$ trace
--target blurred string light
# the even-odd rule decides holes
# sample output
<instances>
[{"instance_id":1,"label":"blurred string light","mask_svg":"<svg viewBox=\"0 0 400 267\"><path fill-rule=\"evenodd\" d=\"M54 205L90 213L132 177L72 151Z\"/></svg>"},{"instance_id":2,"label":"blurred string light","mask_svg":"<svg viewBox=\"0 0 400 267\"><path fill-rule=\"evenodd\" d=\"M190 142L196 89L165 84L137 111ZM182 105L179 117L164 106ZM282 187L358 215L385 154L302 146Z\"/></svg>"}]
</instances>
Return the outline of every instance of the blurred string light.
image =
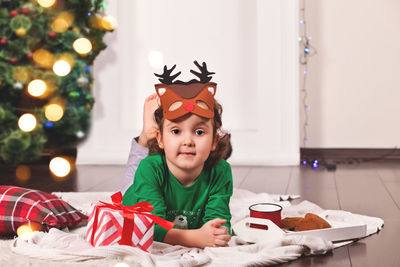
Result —
<instances>
[{"instance_id":1,"label":"blurred string light","mask_svg":"<svg viewBox=\"0 0 400 267\"><path fill-rule=\"evenodd\" d=\"M92 16L91 12L90 14L87 15L90 16L90 20L93 26L99 29L110 31L111 31L117 28L118 26L117 20L113 17L109 15L96 16Z\"/></svg>"},{"instance_id":2,"label":"blurred string light","mask_svg":"<svg viewBox=\"0 0 400 267\"><path fill-rule=\"evenodd\" d=\"M46 69L51 69L54 63L55 59L54 55L52 53L45 49L37 49L37 50L33 52L33 56L32 57L34 62L41 67L45 68Z\"/></svg>"},{"instance_id":3,"label":"blurred string light","mask_svg":"<svg viewBox=\"0 0 400 267\"><path fill-rule=\"evenodd\" d=\"M58 57L53 66L53 70L56 75L63 77L69 74L71 71L75 63L75 57L70 53L64 53Z\"/></svg>"},{"instance_id":4,"label":"blurred string light","mask_svg":"<svg viewBox=\"0 0 400 267\"><path fill-rule=\"evenodd\" d=\"M56 61L53 66L53 70L56 75L63 77L69 74L71 70L72 69L70 64L66 61L61 59Z\"/></svg>"},{"instance_id":5,"label":"blurred string light","mask_svg":"<svg viewBox=\"0 0 400 267\"><path fill-rule=\"evenodd\" d=\"M26 224L19 226L17 229L17 235L23 239L23 240L27 240L30 239L31 235L33 232L32 228L27 224Z\"/></svg>"},{"instance_id":6,"label":"blurred string light","mask_svg":"<svg viewBox=\"0 0 400 267\"><path fill-rule=\"evenodd\" d=\"M37 121L34 115L29 113L25 113L20 117L18 121L18 125L21 130L25 132L29 132L33 131L36 127L37 123Z\"/></svg>"},{"instance_id":7,"label":"blurred string light","mask_svg":"<svg viewBox=\"0 0 400 267\"><path fill-rule=\"evenodd\" d=\"M20 165L16 168L16 172L15 174L16 178L20 183L24 183L30 179L31 175L31 171L29 167L25 165Z\"/></svg>"},{"instance_id":8,"label":"blurred string light","mask_svg":"<svg viewBox=\"0 0 400 267\"><path fill-rule=\"evenodd\" d=\"M304 74L301 77L301 91L303 95L304 120L303 123L303 147L306 147L308 142L310 141L309 139L307 130L309 117L309 111L311 110L311 106L307 102L307 96L308 94L306 86L308 71L308 61L310 57L316 54L316 50L310 43L311 37L307 33L307 24L305 18L305 0L301 0L300 7L300 35L298 39L300 44L300 65L301 71L299 72Z\"/></svg>"},{"instance_id":9,"label":"blurred string light","mask_svg":"<svg viewBox=\"0 0 400 267\"><path fill-rule=\"evenodd\" d=\"M27 88L28 92L31 96L38 97L42 96L46 91L47 87L46 83L42 80L38 79L34 79L36 80L33 80L29 83Z\"/></svg>"},{"instance_id":10,"label":"blurred string light","mask_svg":"<svg viewBox=\"0 0 400 267\"><path fill-rule=\"evenodd\" d=\"M78 131L76 134L76 136L80 139L84 138L85 137L85 133L82 131Z\"/></svg>"},{"instance_id":11,"label":"blurred string light","mask_svg":"<svg viewBox=\"0 0 400 267\"><path fill-rule=\"evenodd\" d=\"M319 167L319 163L318 160L314 160L313 163L313 169L317 169Z\"/></svg>"},{"instance_id":12,"label":"blurred string light","mask_svg":"<svg viewBox=\"0 0 400 267\"><path fill-rule=\"evenodd\" d=\"M44 127L48 129L49 129L53 128L54 124L53 122L49 121L48 121L44 123Z\"/></svg>"},{"instance_id":13,"label":"blurred string light","mask_svg":"<svg viewBox=\"0 0 400 267\"><path fill-rule=\"evenodd\" d=\"M34 231L39 231L43 230L43 226L39 223L31 221L28 221L28 223L22 225L17 228L17 234L21 239L25 240L29 240L32 236Z\"/></svg>"},{"instance_id":14,"label":"blurred string light","mask_svg":"<svg viewBox=\"0 0 400 267\"><path fill-rule=\"evenodd\" d=\"M69 161L66 159L62 157L55 157L50 161L49 166L50 171L57 177L60 178L62 178L66 176L70 173L71 169L71 165Z\"/></svg>"},{"instance_id":15,"label":"blurred string light","mask_svg":"<svg viewBox=\"0 0 400 267\"><path fill-rule=\"evenodd\" d=\"M58 121L62 118L64 114L64 110L62 106L61 105L56 103L54 103L47 105L45 108L45 117L50 121L54 122Z\"/></svg>"},{"instance_id":16,"label":"blurred string light","mask_svg":"<svg viewBox=\"0 0 400 267\"><path fill-rule=\"evenodd\" d=\"M84 56L91 52L92 48L92 46L91 41L86 38L82 37L77 39L73 42L73 49L79 54Z\"/></svg>"},{"instance_id":17,"label":"blurred string light","mask_svg":"<svg viewBox=\"0 0 400 267\"><path fill-rule=\"evenodd\" d=\"M52 30L57 33L62 33L68 30L68 29L73 23L75 19L74 15L72 13L68 12L62 12L52 21L51 26Z\"/></svg>"},{"instance_id":18,"label":"blurred string light","mask_svg":"<svg viewBox=\"0 0 400 267\"><path fill-rule=\"evenodd\" d=\"M107 16L103 16L100 20L100 25L103 29L111 31L112 30L116 29L118 26L117 22L115 18L109 15L105 15Z\"/></svg>"},{"instance_id":19,"label":"blurred string light","mask_svg":"<svg viewBox=\"0 0 400 267\"><path fill-rule=\"evenodd\" d=\"M56 0L37 0L37 3L41 6L47 8L53 6L55 4Z\"/></svg>"},{"instance_id":20,"label":"blurred string light","mask_svg":"<svg viewBox=\"0 0 400 267\"><path fill-rule=\"evenodd\" d=\"M300 3L299 25L300 29L299 28L300 35L298 39L300 47L300 73L303 73L300 76L300 82L302 97L302 106L304 111L303 128L303 141L302 139L303 148L307 147L310 140L308 134L309 113L311 109L311 105L309 105L307 99L308 95L307 88L307 77L309 73L308 70L308 62L309 58L317 53L316 49L310 44L312 37L308 35L307 30L307 24L305 16L306 9L305 6L305 0L301 0ZM315 171L319 166L319 162L316 160L310 162L306 159L301 159L301 164L305 166L311 165Z\"/></svg>"}]
</instances>

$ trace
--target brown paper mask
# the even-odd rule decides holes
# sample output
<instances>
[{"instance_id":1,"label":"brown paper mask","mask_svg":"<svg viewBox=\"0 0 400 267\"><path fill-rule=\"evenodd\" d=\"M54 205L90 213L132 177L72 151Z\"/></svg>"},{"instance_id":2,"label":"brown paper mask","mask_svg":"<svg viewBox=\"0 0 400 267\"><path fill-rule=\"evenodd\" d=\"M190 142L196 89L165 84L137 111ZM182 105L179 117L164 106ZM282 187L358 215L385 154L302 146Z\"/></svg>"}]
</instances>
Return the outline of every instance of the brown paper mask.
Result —
<instances>
[{"instance_id":1,"label":"brown paper mask","mask_svg":"<svg viewBox=\"0 0 400 267\"><path fill-rule=\"evenodd\" d=\"M169 71L165 65L163 75L155 74L163 84L156 84L155 87L157 93L160 98L164 116L167 120L173 120L183 116L188 113L192 113L205 118L214 118L214 96L216 92L216 83L208 82L213 78L208 76L215 73L208 72L206 64L205 62L201 67L196 60L195 65L200 69L201 74L192 70L190 71L201 79L197 80L194 79L186 83L178 80L174 82L173 81L181 72L171 76L171 73L177 65L174 65Z\"/></svg>"}]
</instances>

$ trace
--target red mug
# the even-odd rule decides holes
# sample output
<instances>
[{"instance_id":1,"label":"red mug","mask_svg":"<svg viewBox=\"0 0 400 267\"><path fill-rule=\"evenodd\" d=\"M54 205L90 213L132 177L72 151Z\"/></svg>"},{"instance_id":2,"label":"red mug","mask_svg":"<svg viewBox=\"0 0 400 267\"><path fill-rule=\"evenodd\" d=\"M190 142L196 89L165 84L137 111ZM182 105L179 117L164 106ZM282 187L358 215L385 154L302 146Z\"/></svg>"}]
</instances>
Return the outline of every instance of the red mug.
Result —
<instances>
[{"instance_id":1,"label":"red mug","mask_svg":"<svg viewBox=\"0 0 400 267\"><path fill-rule=\"evenodd\" d=\"M250 217L257 218L268 219L270 220L279 227L281 227L281 215L282 207L279 205L271 203L260 203L252 205L249 207L250 213ZM268 225L250 224L250 227L253 228L263 229L267 230L268 229Z\"/></svg>"}]
</instances>

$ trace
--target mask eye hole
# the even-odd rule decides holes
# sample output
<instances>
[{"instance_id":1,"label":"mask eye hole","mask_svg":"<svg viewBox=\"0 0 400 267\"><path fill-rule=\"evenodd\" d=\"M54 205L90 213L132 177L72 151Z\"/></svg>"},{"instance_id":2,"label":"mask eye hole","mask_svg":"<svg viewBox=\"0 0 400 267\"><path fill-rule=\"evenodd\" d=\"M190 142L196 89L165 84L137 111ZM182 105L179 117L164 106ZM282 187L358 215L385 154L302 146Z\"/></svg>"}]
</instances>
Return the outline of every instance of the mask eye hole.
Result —
<instances>
[{"instance_id":1,"label":"mask eye hole","mask_svg":"<svg viewBox=\"0 0 400 267\"><path fill-rule=\"evenodd\" d=\"M210 109L208 105L203 101L199 100L196 101L197 106L198 106L203 109L208 110Z\"/></svg>"},{"instance_id":2,"label":"mask eye hole","mask_svg":"<svg viewBox=\"0 0 400 267\"><path fill-rule=\"evenodd\" d=\"M168 109L169 111L173 111L178 109L179 108L183 105L182 101L175 101L177 102L172 103Z\"/></svg>"},{"instance_id":3,"label":"mask eye hole","mask_svg":"<svg viewBox=\"0 0 400 267\"><path fill-rule=\"evenodd\" d=\"M157 90L159 95L161 96L166 92L166 88L158 88Z\"/></svg>"}]
</instances>

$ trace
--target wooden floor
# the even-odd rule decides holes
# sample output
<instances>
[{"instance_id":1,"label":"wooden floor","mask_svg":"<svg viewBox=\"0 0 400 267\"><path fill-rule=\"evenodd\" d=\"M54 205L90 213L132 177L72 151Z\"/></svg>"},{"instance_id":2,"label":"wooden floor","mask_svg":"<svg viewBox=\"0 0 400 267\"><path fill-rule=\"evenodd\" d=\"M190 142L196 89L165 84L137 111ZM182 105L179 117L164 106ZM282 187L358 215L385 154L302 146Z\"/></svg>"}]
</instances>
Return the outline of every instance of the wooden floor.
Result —
<instances>
[{"instance_id":1,"label":"wooden floor","mask_svg":"<svg viewBox=\"0 0 400 267\"><path fill-rule=\"evenodd\" d=\"M382 231L348 246L337 249L327 255L301 258L295 261L280 265L283 266L349 266L377 266L381 267L392 266L400 266L400 161L393 161L362 163L355 165L339 166L335 172L329 172L322 169L313 170L308 167L233 167L234 187L253 191L280 194L299 194L302 198L294 203L305 199L313 202L325 209L340 209L365 215L380 217L386 222ZM16 184L22 186L35 188L50 192L55 191L117 191L121 178L124 174L124 166L98 166L84 165L78 167L67 180L55 182L49 174L45 181L44 176L47 172L46 167L32 166L32 176L29 181L22 183L12 178L14 170L3 166L0 170L0 177L3 184ZM43 178L38 178L37 172Z\"/></svg>"}]
</instances>

